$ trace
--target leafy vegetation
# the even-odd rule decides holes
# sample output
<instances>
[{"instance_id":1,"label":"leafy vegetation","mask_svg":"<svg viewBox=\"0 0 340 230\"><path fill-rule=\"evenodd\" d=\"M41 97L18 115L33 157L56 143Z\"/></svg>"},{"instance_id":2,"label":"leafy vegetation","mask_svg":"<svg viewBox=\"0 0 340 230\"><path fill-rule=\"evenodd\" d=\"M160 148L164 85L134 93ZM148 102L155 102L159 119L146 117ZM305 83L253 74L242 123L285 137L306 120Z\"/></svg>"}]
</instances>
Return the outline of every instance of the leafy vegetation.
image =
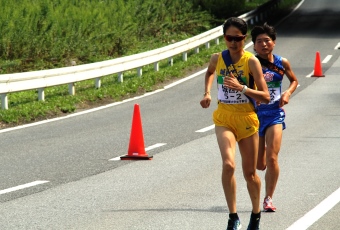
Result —
<instances>
[{"instance_id":1,"label":"leafy vegetation","mask_svg":"<svg viewBox=\"0 0 340 230\"><path fill-rule=\"evenodd\" d=\"M0 45L1 73L18 72L28 71L34 69L45 69L59 67L74 63L80 64L110 59L161 46L172 40L179 40L207 30L210 26L211 17L206 11L194 11L190 1L180 0L175 1L167 0L154 1L148 0L94 0L90 1L74 0L55 0L51 1L41 0L15 0L11 1L0 0L2 11L0 18L1 41ZM147 47L141 46L148 43Z\"/></svg>"},{"instance_id":2,"label":"leafy vegetation","mask_svg":"<svg viewBox=\"0 0 340 230\"><path fill-rule=\"evenodd\" d=\"M216 15L210 14L211 10L193 1L177 0L178 1L167 0L154 1L148 0L55 0L51 1L39 0L14 0L10 2L4 0L0 0L3 12L0 16L0 28L2 32L0 36L0 73L9 73L61 67L71 65L95 62L133 54L157 48L185 39L214 27L219 20ZM0 128L16 125L58 116L99 105L121 100L128 97L157 89L167 82L184 76L189 72L202 67L209 59L211 53L220 51L226 47L222 41L219 45L211 45L210 50L202 46L199 54L189 53L187 62L183 62L181 55L174 57L174 65L169 67L167 60L160 62L160 71L155 72L152 65L143 67L143 76L138 78L135 71L124 72L124 82L119 83L115 75L103 77L101 88L95 89L93 80L76 82L76 96L69 96L67 85L52 87L45 89L45 101L37 101L37 90L32 90L9 94L9 110L0 110ZM254 7L267 1L265 0L252 0L245 4ZM296 0L288 0L284 3L291 2L290 6L300 1Z\"/></svg>"}]
</instances>

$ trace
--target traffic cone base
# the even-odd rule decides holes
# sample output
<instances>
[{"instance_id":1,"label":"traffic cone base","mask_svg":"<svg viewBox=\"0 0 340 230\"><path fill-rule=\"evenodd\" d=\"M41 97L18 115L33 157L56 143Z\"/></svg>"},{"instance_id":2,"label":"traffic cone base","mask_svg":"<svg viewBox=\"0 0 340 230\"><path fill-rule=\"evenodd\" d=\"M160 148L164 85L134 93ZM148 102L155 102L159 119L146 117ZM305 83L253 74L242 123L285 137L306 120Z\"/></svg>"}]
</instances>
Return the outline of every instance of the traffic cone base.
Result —
<instances>
[{"instance_id":1,"label":"traffic cone base","mask_svg":"<svg viewBox=\"0 0 340 230\"><path fill-rule=\"evenodd\" d=\"M145 153L144 141L140 111L139 106L138 104L135 104L134 109L132 124L130 139L129 147L128 150L128 154L119 158L122 160L148 160L152 158L152 156L148 156L146 152Z\"/></svg>"},{"instance_id":2,"label":"traffic cone base","mask_svg":"<svg viewBox=\"0 0 340 230\"><path fill-rule=\"evenodd\" d=\"M130 155L124 155L126 156L121 156L120 159L123 160L152 160L153 156L140 156L138 155L134 156Z\"/></svg>"},{"instance_id":3,"label":"traffic cone base","mask_svg":"<svg viewBox=\"0 0 340 230\"><path fill-rule=\"evenodd\" d=\"M313 75L310 77L325 77L325 75Z\"/></svg>"},{"instance_id":4,"label":"traffic cone base","mask_svg":"<svg viewBox=\"0 0 340 230\"><path fill-rule=\"evenodd\" d=\"M326 76L322 74L322 69L320 57L320 54L317 50L316 55L316 56L314 68L314 72L312 76L313 77L324 77Z\"/></svg>"}]
</instances>

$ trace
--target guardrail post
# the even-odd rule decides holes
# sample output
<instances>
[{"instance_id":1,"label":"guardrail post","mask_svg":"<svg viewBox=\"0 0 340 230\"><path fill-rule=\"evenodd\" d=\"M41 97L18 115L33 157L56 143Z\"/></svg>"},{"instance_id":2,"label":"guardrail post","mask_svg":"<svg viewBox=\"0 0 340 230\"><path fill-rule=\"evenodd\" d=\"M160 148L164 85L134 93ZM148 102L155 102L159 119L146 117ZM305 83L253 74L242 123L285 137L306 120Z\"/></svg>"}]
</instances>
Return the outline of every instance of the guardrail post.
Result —
<instances>
[{"instance_id":1,"label":"guardrail post","mask_svg":"<svg viewBox=\"0 0 340 230\"><path fill-rule=\"evenodd\" d=\"M168 62L170 66L173 66L173 58L171 57L167 60L170 60Z\"/></svg>"},{"instance_id":2,"label":"guardrail post","mask_svg":"<svg viewBox=\"0 0 340 230\"><path fill-rule=\"evenodd\" d=\"M196 47L195 50L195 54L198 54L199 52L199 47Z\"/></svg>"},{"instance_id":3,"label":"guardrail post","mask_svg":"<svg viewBox=\"0 0 340 230\"><path fill-rule=\"evenodd\" d=\"M69 85L69 94L71 95L75 95L75 83L71 83L67 84Z\"/></svg>"},{"instance_id":4,"label":"guardrail post","mask_svg":"<svg viewBox=\"0 0 340 230\"><path fill-rule=\"evenodd\" d=\"M210 43L208 41L205 45L205 46L208 50L210 47Z\"/></svg>"},{"instance_id":5,"label":"guardrail post","mask_svg":"<svg viewBox=\"0 0 340 230\"><path fill-rule=\"evenodd\" d=\"M39 88L38 91L38 100L40 101L44 101L44 88Z\"/></svg>"},{"instance_id":6,"label":"guardrail post","mask_svg":"<svg viewBox=\"0 0 340 230\"><path fill-rule=\"evenodd\" d=\"M137 73L138 77L141 77L142 75L142 67L140 67L137 69Z\"/></svg>"},{"instance_id":7,"label":"guardrail post","mask_svg":"<svg viewBox=\"0 0 340 230\"><path fill-rule=\"evenodd\" d=\"M219 38L216 38L215 40L215 44L218 45L219 43Z\"/></svg>"},{"instance_id":8,"label":"guardrail post","mask_svg":"<svg viewBox=\"0 0 340 230\"><path fill-rule=\"evenodd\" d=\"M101 87L101 78L99 77L98 76L95 80L95 88L97 89Z\"/></svg>"},{"instance_id":9,"label":"guardrail post","mask_svg":"<svg viewBox=\"0 0 340 230\"><path fill-rule=\"evenodd\" d=\"M118 82L121 82L119 83L123 82L123 73L121 72L119 73L118 74Z\"/></svg>"},{"instance_id":10,"label":"guardrail post","mask_svg":"<svg viewBox=\"0 0 340 230\"><path fill-rule=\"evenodd\" d=\"M8 108L8 97L6 93L2 93L4 94L1 94L1 101L2 109L3 109L7 110Z\"/></svg>"},{"instance_id":11,"label":"guardrail post","mask_svg":"<svg viewBox=\"0 0 340 230\"><path fill-rule=\"evenodd\" d=\"M187 61L187 52L184 52L182 55L182 57L183 61Z\"/></svg>"},{"instance_id":12,"label":"guardrail post","mask_svg":"<svg viewBox=\"0 0 340 230\"><path fill-rule=\"evenodd\" d=\"M159 62L155 62L154 65L154 69L155 71L159 71Z\"/></svg>"}]
</instances>

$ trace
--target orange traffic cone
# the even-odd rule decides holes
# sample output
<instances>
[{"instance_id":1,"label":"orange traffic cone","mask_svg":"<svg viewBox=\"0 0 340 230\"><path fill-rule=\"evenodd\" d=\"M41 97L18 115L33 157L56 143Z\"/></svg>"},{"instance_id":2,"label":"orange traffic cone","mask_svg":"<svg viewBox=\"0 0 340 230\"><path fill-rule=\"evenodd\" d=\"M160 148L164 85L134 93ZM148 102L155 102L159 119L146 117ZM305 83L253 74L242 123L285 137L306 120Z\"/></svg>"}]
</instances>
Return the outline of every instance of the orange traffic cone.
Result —
<instances>
[{"instance_id":1,"label":"orange traffic cone","mask_svg":"<svg viewBox=\"0 0 340 230\"><path fill-rule=\"evenodd\" d=\"M314 75L313 73L312 77L324 77L326 76L322 74L322 69L320 57L320 54L317 50L316 55L314 70Z\"/></svg>"},{"instance_id":2,"label":"orange traffic cone","mask_svg":"<svg viewBox=\"0 0 340 230\"><path fill-rule=\"evenodd\" d=\"M141 120L140 109L138 104L134 104L134 112L133 116L131 132L130 137L130 141L129 145L128 154L124 156L120 156L121 160L147 160L152 159L152 156L148 156L145 151L144 140L142 128L142 124Z\"/></svg>"}]
</instances>

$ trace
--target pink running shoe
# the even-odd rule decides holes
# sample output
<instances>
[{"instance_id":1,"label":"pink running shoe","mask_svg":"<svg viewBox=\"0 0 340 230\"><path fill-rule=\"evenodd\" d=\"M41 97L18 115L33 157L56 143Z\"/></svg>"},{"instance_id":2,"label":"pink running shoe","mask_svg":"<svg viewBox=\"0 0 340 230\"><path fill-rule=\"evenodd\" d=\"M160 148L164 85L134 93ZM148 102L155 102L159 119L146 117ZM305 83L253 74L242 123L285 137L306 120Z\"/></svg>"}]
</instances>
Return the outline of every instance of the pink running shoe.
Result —
<instances>
[{"instance_id":1,"label":"pink running shoe","mask_svg":"<svg viewBox=\"0 0 340 230\"><path fill-rule=\"evenodd\" d=\"M274 212L276 211L276 207L273 206L271 196L270 198L269 196L265 198L263 204L263 208L265 212Z\"/></svg>"}]
</instances>

